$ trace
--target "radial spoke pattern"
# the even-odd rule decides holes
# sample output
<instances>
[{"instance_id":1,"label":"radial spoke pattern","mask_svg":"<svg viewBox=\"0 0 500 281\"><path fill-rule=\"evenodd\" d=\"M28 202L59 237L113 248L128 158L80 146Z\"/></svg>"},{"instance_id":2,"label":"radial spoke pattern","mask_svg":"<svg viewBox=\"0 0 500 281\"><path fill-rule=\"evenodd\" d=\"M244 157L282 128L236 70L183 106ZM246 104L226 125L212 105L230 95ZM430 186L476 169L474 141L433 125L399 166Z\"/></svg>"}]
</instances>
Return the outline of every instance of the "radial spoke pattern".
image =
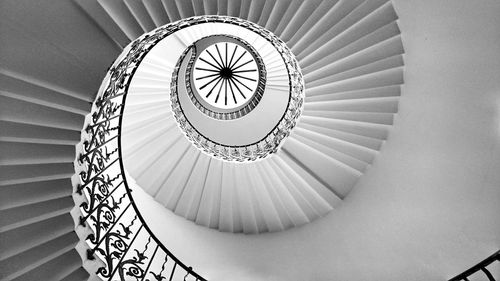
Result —
<instances>
[{"instance_id":1,"label":"radial spoke pattern","mask_svg":"<svg viewBox=\"0 0 500 281\"><path fill-rule=\"evenodd\" d=\"M250 53L242 47L230 42L222 42L210 46L201 52L195 63L194 77L194 84L202 99L210 105L222 109L232 109L240 106L246 103L252 96L257 88L259 76L257 63Z\"/></svg>"}]
</instances>

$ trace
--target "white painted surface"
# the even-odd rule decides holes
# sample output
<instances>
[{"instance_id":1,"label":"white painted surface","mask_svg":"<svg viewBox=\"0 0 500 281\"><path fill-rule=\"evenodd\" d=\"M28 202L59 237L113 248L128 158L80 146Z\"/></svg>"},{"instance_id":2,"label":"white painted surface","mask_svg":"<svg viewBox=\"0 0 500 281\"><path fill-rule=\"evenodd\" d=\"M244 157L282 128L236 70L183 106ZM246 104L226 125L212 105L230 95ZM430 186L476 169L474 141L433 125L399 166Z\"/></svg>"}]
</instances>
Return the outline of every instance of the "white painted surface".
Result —
<instances>
[{"instance_id":1,"label":"white painted surface","mask_svg":"<svg viewBox=\"0 0 500 281\"><path fill-rule=\"evenodd\" d=\"M500 55L500 1L428 1L394 1L400 20L406 54L405 84L395 125L379 156L338 210L305 226L283 232L252 235L222 233L195 225L173 214L157 203L141 204L155 215L148 218L149 224L175 255L210 280L396 280L445 280L475 264L500 248ZM137 197L147 196L140 192L135 192Z\"/></svg>"}]
</instances>

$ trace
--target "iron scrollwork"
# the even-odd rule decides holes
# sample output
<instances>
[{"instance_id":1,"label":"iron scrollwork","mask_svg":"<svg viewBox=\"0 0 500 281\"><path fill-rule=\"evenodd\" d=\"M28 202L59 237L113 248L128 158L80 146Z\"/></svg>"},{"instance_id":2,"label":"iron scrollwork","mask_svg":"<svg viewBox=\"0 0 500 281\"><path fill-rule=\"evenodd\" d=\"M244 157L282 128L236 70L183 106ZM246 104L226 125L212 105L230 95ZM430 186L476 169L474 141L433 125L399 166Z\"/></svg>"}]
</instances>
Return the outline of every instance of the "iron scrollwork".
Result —
<instances>
[{"instance_id":1,"label":"iron scrollwork","mask_svg":"<svg viewBox=\"0 0 500 281\"><path fill-rule=\"evenodd\" d=\"M94 101L91 113L87 116L81 142L78 148L75 163L76 179L74 200L79 204L79 224L91 232L84 238L87 246L86 261L99 260L103 265L94 273L103 280L160 280L178 278L185 280L205 280L169 252L150 231L134 205L124 172L119 145L121 119L129 82L139 64L152 47L165 37L183 27L202 22L202 17L188 20L164 26L142 36L130 44L124 51L124 55L109 68L103 87ZM157 269L155 260L165 260ZM167 260L173 265L167 270Z\"/></svg>"},{"instance_id":2,"label":"iron scrollwork","mask_svg":"<svg viewBox=\"0 0 500 281\"><path fill-rule=\"evenodd\" d=\"M88 232L85 237L86 253L84 263L94 260L101 261L95 274L103 280L188 280L206 280L180 261L179 261L152 233L138 211L131 195L131 191L127 183L120 150L121 121L129 83L144 56L161 40L179 30L193 25L211 22L230 23L256 30L265 38L272 38L268 32L248 22L236 18L217 16L203 16L186 19L160 27L140 37L127 46L121 56L110 68L93 104L91 112L86 119L81 141L77 148L77 155L75 160L74 197L78 207L78 224ZM294 125L302 107L303 78L299 71L292 70L299 69L296 61L283 42L276 38L272 43L281 54L289 72L290 90L290 101L286 113L271 134L257 144L242 148L222 147L215 145L200 137L191 138L194 144L222 158L244 160L261 158L272 152ZM187 124L181 117L179 123Z\"/></svg>"}]
</instances>

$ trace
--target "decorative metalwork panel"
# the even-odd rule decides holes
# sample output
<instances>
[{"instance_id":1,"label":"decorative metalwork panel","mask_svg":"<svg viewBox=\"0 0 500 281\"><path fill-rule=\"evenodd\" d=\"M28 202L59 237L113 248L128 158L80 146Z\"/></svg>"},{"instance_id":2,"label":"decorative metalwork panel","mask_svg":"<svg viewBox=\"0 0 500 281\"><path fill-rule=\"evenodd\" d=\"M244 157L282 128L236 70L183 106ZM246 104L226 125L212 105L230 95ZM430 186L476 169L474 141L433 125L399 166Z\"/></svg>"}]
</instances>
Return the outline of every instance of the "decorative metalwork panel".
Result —
<instances>
[{"instance_id":1,"label":"decorative metalwork panel","mask_svg":"<svg viewBox=\"0 0 500 281\"><path fill-rule=\"evenodd\" d=\"M196 106L199 102L194 93L194 89L198 85L192 85L193 82L190 75L185 75L185 81L179 81L179 73L182 63L193 47L187 49L179 59L172 76L171 93L171 98L172 110L177 121L180 127L188 139L201 150L214 157L228 161L236 161L240 162L249 161L254 161L258 159L264 158L277 151L281 143L290 133L295 126L297 120L301 113L304 99L304 81L297 60L283 41L265 29L251 22L235 18L220 16L206 16L207 22L221 22L233 24L246 28L256 33L269 42L279 53L284 63L288 73L289 87L289 98L287 108L281 119L270 132L259 141L245 145L235 146L218 143L200 133L184 114L183 109L179 101L179 83L184 82L189 96L193 99ZM223 120L230 120L239 117L230 112L220 112L215 112L205 113L216 119ZM188 66L186 70L187 74L192 73L196 67L196 55L192 55L189 59ZM222 68L214 63L214 69Z\"/></svg>"},{"instance_id":2,"label":"decorative metalwork panel","mask_svg":"<svg viewBox=\"0 0 500 281\"><path fill-rule=\"evenodd\" d=\"M276 150L281 140L288 135L301 111L303 100L303 79L295 59L283 42L267 31L251 23L236 18L215 16L204 16L190 18L166 25L141 36L126 47L120 58L116 60L109 70L93 105L91 113L86 119L81 141L77 148L77 156L74 163L76 174L73 178L75 203L78 207L76 215L78 219L77 233L84 236L86 251L84 265L93 260L98 266L95 274L104 280L206 280L177 259L153 234L142 217L132 197L123 166L120 140L122 116L130 82L137 68L147 53L161 40L179 30L193 25L210 22L231 23L254 30L271 42L280 53L287 67L289 75L290 96L287 111L271 133L260 142L244 147L226 147L209 142L200 135L188 134L189 138L198 146L218 157L229 160L243 161L261 158ZM179 122L186 132L193 132L175 104L176 96L172 95L173 107Z\"/></svg>"}]
</instances>

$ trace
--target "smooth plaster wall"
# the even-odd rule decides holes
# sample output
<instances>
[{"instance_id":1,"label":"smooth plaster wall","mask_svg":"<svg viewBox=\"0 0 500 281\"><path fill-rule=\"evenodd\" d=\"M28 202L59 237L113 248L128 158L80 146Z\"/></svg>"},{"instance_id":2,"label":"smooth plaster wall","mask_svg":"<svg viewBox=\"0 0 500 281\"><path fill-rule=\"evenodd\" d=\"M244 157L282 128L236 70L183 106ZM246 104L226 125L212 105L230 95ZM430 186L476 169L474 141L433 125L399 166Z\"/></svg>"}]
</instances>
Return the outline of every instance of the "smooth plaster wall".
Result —
<instances>
[{"instance_id":1,"label":"smooth plaster wall","mask_svg":"<svg viewBox=\"0 0 500 281\"><path fill-rule=\"evenodd\" d=\"M283 232L254 235L222 233L195 225L173 214L156 203L140 204L145 211L154 214L147 219L153 230L178 257L207 278L218 281L293 280L445 280L475 264L500 248L500 1L439 0L411 1L393 1L399 15L406 55L405 83L399 111L389 138L378 157L339 209L335 210L325 217L304 226ZM134 192L139 200L151 201L142 192Z\"/></svg>"}]
</instances>

